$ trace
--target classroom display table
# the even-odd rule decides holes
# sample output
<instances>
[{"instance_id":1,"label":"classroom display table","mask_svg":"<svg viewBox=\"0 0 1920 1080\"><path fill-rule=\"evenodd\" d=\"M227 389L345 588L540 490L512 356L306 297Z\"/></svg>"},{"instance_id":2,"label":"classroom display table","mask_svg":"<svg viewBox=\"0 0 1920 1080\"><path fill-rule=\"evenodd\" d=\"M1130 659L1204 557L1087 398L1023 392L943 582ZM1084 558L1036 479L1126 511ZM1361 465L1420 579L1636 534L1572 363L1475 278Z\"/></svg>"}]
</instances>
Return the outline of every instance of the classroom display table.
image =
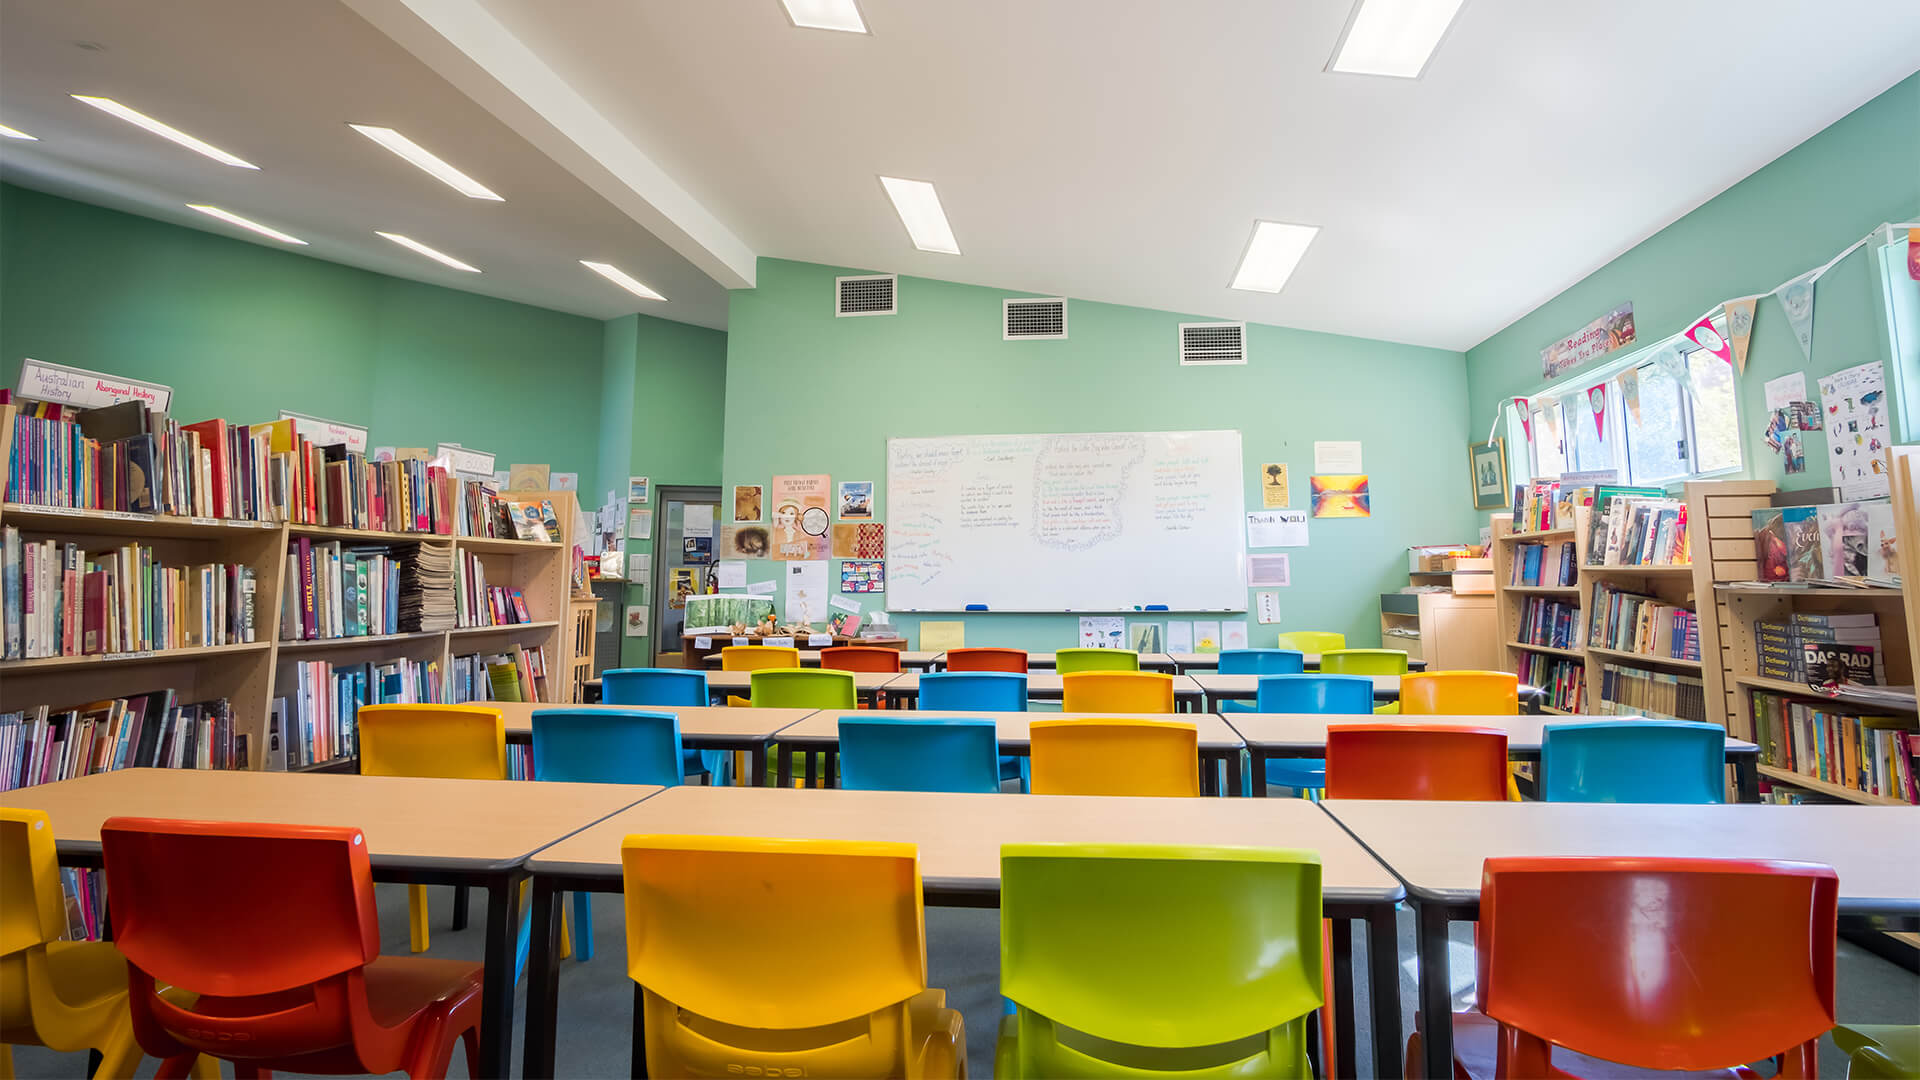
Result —
<instances>
[{"instance_id":1,"label":"classroom display table","mask_svg":"<svg viewBox=\"0 0 1920 1080\"><path fill-rule=\"evenodd\" d=\"M1027 672L1028 699L1032 701L1061 701L1063 697L1063 677L1056 672L1043 670ZM890 703L897 703L896 707L914 708L917 702L919 690L919 673L905 673L891 678L884 686ZM1172 676L1176 710L1183 712L1200 712L1204 693L1191 676Z\"/></svg>"},{"instance_id":2,"label":"classroom display table","mask_svg":"<svg viewBox=\"0 0 1920 1080\"><path fill-rule=\"evenodd\" d=\"M707 673L709 693L717 698L727 695L749 697L752 672L741 671L735 672L716 671ZM904 676L893 673L853 672L856 694L860 700L872 702L880 690L890 687L893 681L902 678L911 678L917 680L917 674Z\"/></svg>"},{"instance_id":3,"label":"classroom display table","mask_svg":"<svg viewBox=\"0 0 1920 1080\"><path fill-rule=\"evenodd\" d=\"M1193 680L1204 694L1209 710L1225 700L1240 700L1251 701L1256 699L1259 680L1269 676L1247 675L1223 675L1204 672L1184 677ZM1397 701L1400 693L1400 675L1367 676L1374 683L1374 700L1384 702Z\"/></svg>"},{"instance_id":4,"label":"classroom display table","mask_svg":"<svg viewBox=\"0 0 1920 1080\"><path fill-rule=\"evenodd\" d=\"M521 884L528 855L663 790L656 786L486 781L271 772L133 768L9 791L5 805L47 812L63 866L101 867L100 827L108 818L120 816L358 827L364 835L376 881L484 887L488 893L481 1052L475 1075L506 1076L511 1049Z\"/></svg>"},{"instance_id":5,"label":"classroom display table","mask_svg":"<svg viewBox=\"0 0 1920 1080\"><path fill-rule=\"evenodd\" d=\"M1177 672L1183 674L1194 674L1217 671L1220 653L1189 653L1165 654L1172 661ZM1302 654L1305 668L1309 671L1317 671L1320 666L1320 653L1306 652ZM1428 665L1425 660L1409 658L1408 666L1411 671L1424 671Z\"/></svg>"},{"instance_id":6,"label":"classroom display table","mask_svg":"<svg viewBox=\"0 0 1920 1080\"><path fill-rule=\"evenodd\" d=\"M1177 663L1172 655L1164 653L1142 653L1138 655L1139 669L1143 671L1155 671L1171 674L1177 673ZM1055 652L1028 652L1027 660L1029 671L1044 670L1050 671L1056 668L1057 659Z\"/></svg>"},{"instance_id":7,"label":"classroom display table","mask_svg":"<svg viewBox=\"0 0 1920 1080\"><path fill-rule=\"evenodd\" d=\"M1266 795L1265 761L1274 758L1324 758L1328 725L1347 723L1440 723L1502 728L1507 732L1509 760L1539 764L1545 723L1583 721L1630 722L1638 718L1619 716L1556 716L1535 714L1434 716L1422 715L1386 715L1272 714L1236 712L1222 715L1244 740L1252 758L1252 795ZM1739 802L1758 802L1758 745L1729 737L1725 744L1725 761L1734 767Z\"/></svg>"},{"instance_id":8,"label":"classroom display table","mask_svg":"<svg viewBox=\"0 0 1920 1080\"><path fill-rule=\"evenodd\" d=\"M920 650L901 650L900 662L904 670L929 670L934 668L940 659L945 656L944 652ZM820 649L799 649L799 656L801 667L820 667ZM717 669L722 660L718 652L706 654L705 665L711 669Z\"/></svg>"},{"instance_id":9,"label":"classroom display table","mask_svg":"<svg viewBox=\"0 0 1920 1080\"><path fill-rule=\"evenodd\" d=\"M797 752L827 751L826 777L829 784L835 783L839 720L851 715L841 710L820 710L779 732L779 780L782 787L790 785L792 756ZM994 720L1001 754L1026 757L1030 752L1029 727L1032 720L1068 719L1107 720L1115 715L1098 713L943 711L914 710L910 719L940 720L981 718ZM1202 784L1211 792L1220 764L1231 764L1243 748L1243 739L1222 717L1212 714L1182 714L1166 718L1196 723ZM1229 794L1240 795L1240 770L1236 767L1226 768Z\"/></svg>"},{"instance_id":10,"label":"classroom display table","mask_svg":"<svg viewBox=\"0 0 1920 1080\"><path fill-rule=\"evenodd\" d=\"M735 635L728 633L714 634L683 634L681 667L700 669L706 666L708 656L717 654L721 649L735 645L760 646L768 640L756 634ZM905 650L907 643L905 638L869 639L827 634L800 634L796 635L773 635L772 640L782 644L816 649L829 646L866 645Z\"/></svg>"},{"instance_id":11,"label":"classroom display table","mask_svg":"<svg viewBox=\"0 0 1920 1080\"><path fill-rule=\"evenodd\" d=\"M775 733L808 717L814 710L803 708L771 708L731 707L570 705L562 706L540 703L487 702L504 713L506 737L509 743L531 743L531 714L538 709L565 709L571 711L629 708L658 713L671 713L678 718L683 747L692 750L714 750L746 752L750 757L746 782L754 785L765 781L768 745Z\"/></svg>"},{"instance_id":12,"label":"classroom display table","mask_svg":"<svg viewBox=\"0 0 1920 1080\"><path fill-rule=\"evenodd\" d=\"M1328 994L1335 1011L1343 1073L1351 1069L1354 1032L1350 937L1340 933L1355 918L1366 920L1373 1022L1388 1048L1380 1074L1397 1075L1401 1025L1394 906L1405 894L1392 875L1313 805L1305 800L1187 799L674 787L538 853L532 861L534 931L529 965L523 1076L554 1077L554 1033L558 1002L558 897L566 891L622 891L620 843L633 833L907 842L917 845L926 903L949 906L998 906L1000 849L1007 843L1063 842L1265 846L1313 849L1321 855L1325 914L1336 921L1335 985ZM645 1042L636 986L633 1041L638 1076ZM790 938L770 928L761 935L772 943Z\"/></svg>"},{"instance_id":13,"label":"classroom display table","mask_svg":"<svg viewBox=\"0 0 1920 1080\"><path fill-rule=\"evenodd\" d=\"M1830 865L1838 872L1840 925L1843 929L1920 930L1920 861L1889 849L1886 837L1920 836L1920 807L1619 804L1326 800L1318 804L1404 882L1417 913L1419 1002L1427 1076L1452 1076L1452 1024L1433 1022L1452 1013L1447 925L1450 920L1477 920L1483 861L1491 856L1680 857L1793 860Z\"/></svg>"}]
</instances>

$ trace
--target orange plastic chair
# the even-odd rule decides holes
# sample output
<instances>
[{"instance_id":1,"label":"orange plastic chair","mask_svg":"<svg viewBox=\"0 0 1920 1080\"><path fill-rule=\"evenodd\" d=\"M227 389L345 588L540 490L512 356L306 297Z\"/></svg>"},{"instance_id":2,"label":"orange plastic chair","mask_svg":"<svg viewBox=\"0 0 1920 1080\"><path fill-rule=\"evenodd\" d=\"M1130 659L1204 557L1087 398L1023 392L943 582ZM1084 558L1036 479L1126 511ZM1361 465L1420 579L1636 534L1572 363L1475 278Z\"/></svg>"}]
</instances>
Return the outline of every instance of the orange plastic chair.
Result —
<instances>
[{"instance_id":1,"label":"orange plastic chair","mask_svg":"<svg viewBox=\"0 0 1920 1080\"><path fill-rule=\"evenodd\" d=\"M872 646L841 646L820 649L820 668L853 672L884 673L897 673L901 671L901 652L895 649Z\"/></svg>"},{"instance_id":2,"label":"orange plastic chair","mask_svg":"<svg viewBox=\"0 0 1920 1080\"><path fill-rule=\"evenodd\" d=\"M798 647L768 646L727 646L719 651L722 672L751 671L802 667ZM725 701L729 707L748 707L751 703L749 698L730 694Z\"/></svg>"},{"instance_id":3,"label":"orange plastic chair","mask_svg":"<svg viewBox=\"0 0 1920 1080\"><path fill-rule=\"evenodd\" d=\"M182 1077L196 1054L234 1061L236 1077L257 1076L270 1069L327 1074L406 1072L411 1077L445 1077L456 1040L464 1042L470 1072L477 1067L483 966L452 959L382 956L368 851L358 828L112 818L102 826L101 837L117 946L127 959L133 1027L143 1049L165 1060L157 1076ZM156 993L156 982L200 994L190 1006L178 1005Z\"/></svg>"},{"instance_id":4,"label":"orange plastic chair","mask_svg":"<svg viewBox=\"0 0 1920 1080\"><path fill-rule=\"evenodd\" d=\"M1511 672L1459 670L1405 675L1401 678L1401 713L1406 714L1449 715L1518 715L1518 677Z\"/></svg>"},{"instance_id":5,"label":"orange plastic chair","mask_svg":"<svg viewBox=\"0 0 1920 1080\"><path fill-rule=\"evenodd\" d=\"M358 739L361 775L501 780L507 778L503 714L499 709L475 705L395 704L362 706L358 712ZM409 890L410 932L412 952L425 952L430 944L428 886L411 883Z\"/></svg>"},{"instance_id":6,"label":"orange plastic chair","mask_svg":"<svg viewBox=\"0 0 1920 1080\"><path fill-rule=\"evenodd\" d=\"M732 837L634 835L622 842L630 977L641 987L648 1075L661 1076L739 1076L740 1062L749 1060L757 1076L958 1077L965 1075L965 1039L962 1015L945 1005L945 991L928 988L921 883L916 850L911 844ZM831 942L814 963L766 963L768 940Z\"/></svg>"},{"instance_id":7,"label":"orange plastic chair","mask_svg":"<svg viewBox=\"0 0 1920 1080\"><path fill-rule=\"evenodd\" d=\"M977 647L947 650L944 662L946 670L955 672L988 671L1014 673L1028 673L1028 655L1025 650L991 647Z\"/></svg>"},{"instance_id":8,"label":"orange plastic chair","mask_svg":"<svg viewBox=\"0 0 1920 1080\"><path fill-rule=\"evenodd\" d=\"M1724 1075L1758 1077L1743 1064L1781 1056L1780 1077L1814 1077L1820 1036L1833 1027L1838 878L1831 867L1783 861L1686 858L1516 857L1485 860L1476 946L1478 1010L1453 1015L1456 1077L1622 1076L1621 1065L1648 1070L1727 1071ZM1419 1037L1409 1042L1408 1076L1417 1075Z\"/></svg>"},{"instance_id":9,"label":"orange plastic chair","mask_svg":"<svg viewBox=\"0 0 1920 1080\"><path fill-rule=\"evenodd\" d=\"M1507 734L1498 728L1403 723L1330 724L1327 730L1326 798L1350 798L1477 801L1504 801L1507 797Z\"/></svg>"},{"instance_id":10,"label":"orange plastic chair","mask_svg":"<svg viewBox=\"0 0 1920 1080\"><path fill-rule=\"evenodd\" d=\"M1031 790L1034 794L1171 796L1196 796L1200 795L1197 727L1193 722L1118 718L1110 720L1062 719L1030 722Z\"/></svg>"},{"instance_id":11,"label":"orange plastic chair","mask_svg":"<svg viewBox=\"0 0 1920 1080\"><path fill-rule=\"evenodd\" d=\"M1173 675L1155 672L1115 671L1089 671L1062 675L1062 711L1073 712L1170 714L1175 711Z\"/></svg>"}]
</instances>

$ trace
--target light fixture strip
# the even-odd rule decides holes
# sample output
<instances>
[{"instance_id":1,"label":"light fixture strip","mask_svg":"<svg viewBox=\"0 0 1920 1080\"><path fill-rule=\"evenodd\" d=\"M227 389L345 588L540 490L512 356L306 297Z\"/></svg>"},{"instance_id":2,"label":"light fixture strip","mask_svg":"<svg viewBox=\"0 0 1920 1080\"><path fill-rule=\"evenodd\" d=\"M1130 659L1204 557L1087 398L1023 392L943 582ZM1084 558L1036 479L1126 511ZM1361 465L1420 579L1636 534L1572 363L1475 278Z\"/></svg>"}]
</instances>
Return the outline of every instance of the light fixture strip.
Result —
<instances>
[{"instance_id":1,"label":"light fixture strip","mask_svg":"<svg viewBox=\"0 0 1920 1080\"><path fill-rule=\"evenodd\" d=\"M268 226L258 223L222 208L204 204L187 204L189 208L212 217L261 234L283 242L298 245L307 245L308 242Z\"/></svg>"},{"instance_id":2,"label":"light fixture strip","mask_svg":"<svg viewBox=\"0 0 1920 1080\"><path fill-rule=\"evenodd\" d=\"M350 127L417 167L471 198L495 201L505 201L502 197L392 128L349 123Z\"/></svg>"},{"instance_id":3,"label":"light fixture strip","mask_svg":"<svg viewBox=\"0 0 1920 1080\"><path fill-rule=\"evenodd\" d=\"M430 247L404 235L376 230L377 235L457 270L475 273L481 272L478 268Z\"/></svg>"},{"instance_id":4,"label":"light fixture strip","mask_svg":"<svg viewBox=\"0 0 1920 1080\"><path fill-rule=\"evenodd\" d=\"M1318 232L1320 227L1262 220L1257 222L1231 287L1240 290L1276 293L1282 291Z\"/></svg>"},{"instance_id":5,"label":"light fixture strip","mask_svg":"<svg viewBox=\"0 0 1920 1080\"><path fill-rule=\"evenodd\" d=\"M796 27L866 34L868 29L854 0L782 0L790 19Z\"/></svg>"},{"instance_id":6,"label":"light fixture strip","mask_svg":"<svg viewBox=\"0 0 1920 1080\"><path fill-rule=\"evenodd\" d=\"M1464 0L1357 0L1327 70L1340 73L1367 74L1411 79L1419 78L1452 24Z\"/></svg>"},{"instance_id":7,"label":"light fixture strip","mask_svg":"<svg viewBox=\"0 0 1920 1080\"><path fill-rule=\"evenodd\" d=\"M250 162L109 98L75 94L74 99L146 130L229 166L250 169L259 168Z\"/></svg>"},{"instance_id":8,"label":"light fixture strip","mask_svg":"<svg viewBox=\"0 0 1920 1080\"><path fill-rule=\"evenodd\" d=\"M584 260L580 260L581 264L626 290L642 298L664 302L666 298L648 286L629 275L617 267L607 263Z\"/></svg>"},{"instance_id":9,"label":"light fixture strip","mask_svg":"<svg viewBox=\"0 0 1920 1080\"><path fill-rule=\"evenodd\" d=\"M934 186L930 182L881 176L881 181L915 247L924 251L957 255L961 253Z\"/></svg>"},{"instance_id":10,"label":"light fixture strip","mask_svg":"<svg viewBox=\"0 0 1920 1080\"><path fill-rule=\"evenodd\" d=\"M36 137L7 125L0 124L0 137L11 139L29 141L39 141Z\"/></svg>"}]
</instances>

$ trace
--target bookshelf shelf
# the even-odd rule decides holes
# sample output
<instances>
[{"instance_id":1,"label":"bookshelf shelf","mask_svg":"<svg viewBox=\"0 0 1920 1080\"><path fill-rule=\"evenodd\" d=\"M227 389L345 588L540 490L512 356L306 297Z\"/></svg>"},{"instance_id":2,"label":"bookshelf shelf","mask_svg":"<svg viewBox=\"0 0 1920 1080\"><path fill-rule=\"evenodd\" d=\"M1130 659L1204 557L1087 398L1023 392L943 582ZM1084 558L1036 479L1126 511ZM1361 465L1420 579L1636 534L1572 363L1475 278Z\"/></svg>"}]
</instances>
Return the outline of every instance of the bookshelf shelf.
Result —
<instances>
[{"instance_id":1,"label":"bookshelf shelf","mask_svg":"<svg viewBox=\"0 0 1920 1080\"><path fill-rule=\"evenodd\" d=\"M446 632L455 637L480 636L482 635L534 631L550 631L559 625L557 619L524 623L458 628Z\"/></svg>"},{"instance_id":2,"label":"bookshelf shelf","mask_svg":"<svg viewBox=\"0 0 1920 1080\"><path fill-rule=\"evenodd\" d=\"M358 756L333 758L329 760L290 768L288 772L315 773L352 773L358 771Z\"/></svg>"},{"instance_id":3,"label":"bookshelf shelf","mask_svg":"<svg viewBox=\"0 0 1920 1080\"><path fill-rule=\"evenodd\" d=\"M1772 585L1758 582L1733 582L1714 585L1717 592L1759 596L1812 596L1826 598L1875 598L1898 597L1903 596L1903 589L1877 586L1862 588Z\"/></svg>"},{"instance_id":4,"label":"bookshelf shelf","mask_svg":"<svg viewBox=\"0 0 1920 1080\"><path fill-rule=\"evenodd\" d=\"M282 527L279 523L55 508L8 502L0 511L6 523L28 532L130 537L144 539L160 537L177 538L224 539L239 535L275 533Z\"/></svg>"},{"instance_id":5,"label":"bookshelf shelf","mask_svg":"<svg viewBox=\"0 0 1920 1080\"><path fill-rule=\"evenodd\" d=\"M1560 596L1578 596L1581 590L1577 585L1555 586L1535 586L1513 585L1505 587L1505 591L1516 594Z\"/></svg>"},{"instance_id":6,"label":"bookshelf shelf","mask_svg":"<svg viewBox=\"0 0 1920 1080\"><path fill-rule=\"evenodd\" d=\"M1561 716L1571 716L1575 714L1568 711L1549 706L1542 705L1539 710L1545 714Z\"/></svg>"},{"instance_id":7,"label":"bookshelf shelf","mask_svg":"<svg viewBox=\"0 0 1920 1080\"><path fill-rule=\"evenodd\" d=\"M554 552L561 550L561 545L548 541L538 541L514 539L465 536L443 537L455 542L462 549L474 551L515 553L536 552Z\"/></svg>"},{"instance_id":8,"label":"bookshelf shelf","mask_svg":"<svg viewBox=\"0 0 1920 1080\"><path fill-rule=\"evenodd\" d=\"M1598 565L1582 566L1582 571L1591 575L1606 575L1611 574L1634 575L1682 575L1691 577L1694 567L1690 564L1649 564L1639 565L1617 564Z\"/></svg>"},{"instance_id":9,"label":"bookshelf shelf","mask_svg":"<svg viewBox=\"0 0 1920 1080\"><path fill-rule=\"evenodd\" d=\"M1639 662L1688 670L1700 670L1703 666L1701 661L1666 657L1588 646L1586 650L1589 655L1624 661Z\"/></svg>"},{"instance_id":10,"label":"bookshelf shelf","mask_svg":"<svg viewBox=\"0 0 1920 1080\"><path fill-rule=\"evenodd\" d=\"M268 640L248 643L106 654L97 654L24 659L0 662L0 675L10 675L57 671L88 667L167 663L185 660L201 660L213 657L263 652L272 647Z\"/></svg>"},{"instance_id":11,"label":"bookshelf shelf","mask_svg":"<svg viewBox=\"0 0 1920 1080\"><path fill-rule=\"evenodd\" d=\"M1841 705L1862 709L1890 709L1905 712L1920 711L1913 696L1904 694L1898 703L1878 695L1865 695L1843 688L1839 693L1830 695L1815 691L1803 683L1760 675L1735 674L1731 680L1739 686L1795 695L1816 700L1822 699Z\"/></svg>"},{"instance_id":12,"label":"bookshelf shelf","mask_svg":"<svg viewBox=\"0 0 1920 1080\"><path fill-rule=\"evenodd\" d=\"M346 636L334 638L306 639L295 639L278 642L279 652L303 651L372 646L396 642L428 640L442 637L443 631L423 631L418 632L377 635Z\"/></svg>"},{"instance_id":13,"label":"bookshelf shelf","mask_svg":"<svg viewBox=\"0 0 1920 1080\"><path fill-rule=\"evenodd\" d=\"M1579 659L1584 655L1579 649L1569 649L1512 641L1507 643L1508 647L1532 652Z\"/></svg>"},{"instance_id":14,"label":"bookshelf shelf","mask_svg":"<svg viewBox=\"0 0 1920 1080\"><path fill-rule=\"evenodd\" d=\"M1505 535L1505 539L1513 541L1536 541L1554 539L1566 540L1575 537L1575 527L1570 526L1548 530L1543 530L1527 532L1511 532Z\"/></svg>"},{"instance_id":15,"label":"bookshelf shelf","mask_svg":"<svg viewBox=\"0 0 1920 1080\"><path fill-rule=\"evenodd\" d=\"M1762 764L1757 767L1759 773L1764 777L1808 790L1867 805L1907 806L1906 801L1888 796L1878 795L1839 785L1829 783L1792 770L1770 765Z\"/></svg>"},{"instance_id":16,"label":"bookshelf shelf","mask_svg":"<svg viewBox=\"0 0 1920 1080\"><path fill-rule=\"evenodd\" d=\"M324 540L338 540L357 543L408 543L431 542L445 543L454 540L454 536L439 533L414 531L410 532L367 530L342 527L295 523L287 526L290 536Z\"/></svg>"}]
</instances>

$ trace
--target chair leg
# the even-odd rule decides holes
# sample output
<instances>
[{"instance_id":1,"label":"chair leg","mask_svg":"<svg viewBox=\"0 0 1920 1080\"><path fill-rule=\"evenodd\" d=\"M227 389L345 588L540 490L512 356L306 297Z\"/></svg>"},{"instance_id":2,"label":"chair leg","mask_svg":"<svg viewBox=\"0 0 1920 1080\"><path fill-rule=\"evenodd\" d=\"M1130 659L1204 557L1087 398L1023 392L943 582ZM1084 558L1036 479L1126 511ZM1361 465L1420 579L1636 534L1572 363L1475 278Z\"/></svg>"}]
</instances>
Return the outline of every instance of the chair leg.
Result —
<instances>
[{"instance_id":1,"label":"chair leg","mask_svg":"<svg viewBox=\"0 0 1920 1080\"><path fill-rule=\"evenodd\" d=\"M572 894L572 920L574 929L575 953L578 961L583 963L592 959L594 948L592 918L592 893L583 891Z\"/></svg>"},{"instance_id":2,"label":"chair leg","mask_svg":"<svg viewBox=\"0 0 1920 1080\"><path fill-rule=\"evenodd\" d=\"M428 919L428 895L426 885L413 884L408 886L409 894L409 912L411 947L411 952L418 953L427 951L430 945L430 935Z\"/></svg>"},{"instance_id":3,"label":"chair leg","mask_svg":"<svg viewBox=\"0 0 1920 1080\"><path fill-rule=\"evenodd\" d=\"M572 937L567 919L561 918L560 923L560 931L557 955L558 959L563 960L573 955ZM523 892L522 903L525 910L530 914L530 898ZM565 901L555 901L563 904Z\"/></svg>"},{"instance_id":4,"label":"chair leg","mask_svg":"<svg viewBox=\"0 0 1920 1080\"><path fill-rule=\"evenodd\" d=\"M203 1060L216 1060L189 1052L163 1059L157 1068L154 1080L180 1080L196 1074L192 1071L199 1067L198 1063ZM236 1065L236 1076L246 1075L238 1071L240 1067Z\"/></svg>"},{"instance_id":5,"label":"chair leg","mask_svg":"<svg viewBox=\"0 0 1920 1080\"><path fill-rule=\"evenodd\" d=\"M189 1069L189 1077L193 1080L223 1080L219 1064L219 1059L212 1056L203 1054L196 1057Z\"/></svg>"},{"instance_id":6,"label":"chair leg","mask_svg":"<svg viewBox=\"0 0 1920 1080\"><path fill-rule=\"evenodd\" d=\"M236 1061L234 1065L235 1073L235 1080L270 1080L272 1074L271 1070L254 1065L244 1065Z\"/></svg>"},{"instance_id":7,"label":"chair leg","mask_svg":"<svg viewBox=\"0 0 1920 1080\"><path fill-rule=\"evenodd\" d=\"M480 1061L479 1032L477 1025L468 1027L460 1033L460 1039L465 1051L469 1077L478 1077L480 1073L479 1063Z\"/></svg>"},{"instance_id":8,"label":"chair leg","mask_svg":"<svg viewBox=\"0 0 1920 1080\"><path fill-rule=\"evenodd\" d=\"M98 1048L102 1058L93 1075L102 1078L130 1077L144 1056L136 1040L131 1015L124 1013Z\"/></svg>"},{"instance_id":9,"label":"chair leg","mask_svg":"<svg viewBox=\"0 0 1920 1080\"><path fill-rule=\"evenodd\" d=\"M0 1043L0 1080L15 1080L15 1075L12 1057L11 1045Z\"/></svg>"}]
</instances>

